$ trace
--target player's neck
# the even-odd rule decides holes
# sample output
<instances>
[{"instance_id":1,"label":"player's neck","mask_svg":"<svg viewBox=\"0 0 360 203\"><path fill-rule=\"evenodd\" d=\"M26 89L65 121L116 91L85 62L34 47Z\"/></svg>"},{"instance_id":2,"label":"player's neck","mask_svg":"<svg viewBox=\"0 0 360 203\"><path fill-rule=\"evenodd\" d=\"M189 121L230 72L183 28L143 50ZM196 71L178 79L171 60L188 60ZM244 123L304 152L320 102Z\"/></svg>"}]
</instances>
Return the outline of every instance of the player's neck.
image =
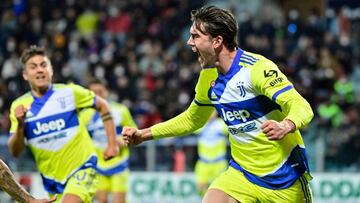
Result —
<instances>
[{"instance_id":1,"label":"player's neck","mask_svg":"<svg viewBox=\"0 0 360 203\"><path fill-rule=\"evenodd\" d=\"M237 50L234 50L230 51L226 49L223 49L219 54L218 60L216 66L219 71L220 72L225 75L228 71L229 71L234 59L236 56Z\"/></svg>"},{"instance_id":2,"label":"player's neck","mask_svg":"<svg viewBox=\"0 0 360 203\"><path fill-rule=\"evenodd\" d=\"M48 91L50 88L50 86L46 86L48 87L38 88L32 88L31 91L34 96L40 98L44 96Z\"/></svg>"}]
</instances>

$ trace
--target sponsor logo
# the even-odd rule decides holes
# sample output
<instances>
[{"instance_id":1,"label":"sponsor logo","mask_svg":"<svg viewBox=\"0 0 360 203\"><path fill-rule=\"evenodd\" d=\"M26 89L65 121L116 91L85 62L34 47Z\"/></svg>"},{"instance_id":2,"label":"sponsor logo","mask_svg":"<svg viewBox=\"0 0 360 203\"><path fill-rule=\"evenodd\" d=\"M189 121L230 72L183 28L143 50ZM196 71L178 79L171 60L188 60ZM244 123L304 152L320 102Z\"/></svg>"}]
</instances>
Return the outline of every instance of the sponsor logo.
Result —
<instances>
[{"instance_id":1,"label":"sponsor logo","mask_svg":"<svg viewBox=\"0 0 360 203\"><path fill-rule=\"evenodd\" d=\"M46 133L50 131L59 131L65 128L65 123L64 119L56 119L58 120L51 121L47 123L36 122L36 129L33 130L33 133L37 135L39 135L43 133Z\"/></svg>"},{"instance_id":2,"label":"sponsor logo","mask_svg":"<svg viewBox=\"0 0 360 203\"><path fill-rule=\"evenodd\" d=\"M55 135L55 136L44 138L38 141L38 143L47 143L51 141L56 140L63 138L67 137L66 136L66 133L62 133Z\"/></svg>"},{"instance_id":3,"label":"sponsor logo","mask_svg":"<svg viewBox=\"0 0 360 203\"><path fill-rule=\"evenodd\" d=\"M278 77L280 78L276 78L270 82L271 87L272 86L275 86L276 84L281 83L285 80L283 77Z\"/></svg>"},{"instance_id":4,"label":"sponsor logo","mask_svg":"<svg viewBox=\"0 0 360 203\"><path fill-rule=\"evenodd\" d=\"M245 125L238 128L229 128L229 132L234 135L241 133L244 133L256 130L257 128L255 122L256 121L254 121L250 123Z\"/></svg>"},{"instance_id":5,"label":"sponsor logo","mask_svg":"<svg viewBox=\"0 0 360 203\"><path fill-rule=\"evenodd\" d=\"M221 113L224 120L225 121L234 121L235 119L237 120L241 120L242 122L246 122L249 117L250 117L250 113L246 110L239 110L229 111L225 111L222 107L221 109Z\"/></svg>"},{"instance_id":6,"label":"sponsor logo","mask_svg":"<svg viewBox=\"0 0 360 203\"><path fill-rule=\"evenodd\" d=\"M276 78L277 76L278 78L278 72L275 70L267 70L269 71L264 70L264 77L272 77L274 74Z\"/></svg>"}]
</instances>

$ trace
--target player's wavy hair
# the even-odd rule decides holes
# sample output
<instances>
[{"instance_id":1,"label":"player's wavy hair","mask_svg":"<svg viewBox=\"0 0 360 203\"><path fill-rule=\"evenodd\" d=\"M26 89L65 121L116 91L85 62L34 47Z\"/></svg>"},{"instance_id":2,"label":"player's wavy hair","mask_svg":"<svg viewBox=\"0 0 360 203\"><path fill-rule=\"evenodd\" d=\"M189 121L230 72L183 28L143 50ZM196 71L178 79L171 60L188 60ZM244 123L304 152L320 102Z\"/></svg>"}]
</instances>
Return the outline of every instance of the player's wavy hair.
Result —
<instances>
[{"instance_id":1,"label":"player's wavy hair","mask_svg":"<svg viewBox=\"0 0 360 203\"><path fill-rule=\"evenodd\" d=\"M196 10L191 11L191 20L194 24L197 29L204 34L208 34L212 37L222 36L224 45L230 50L235 49L238 45L238 25L236 20L233 14L228 10L219 8L215 6L211 5L207 5L200 8ZM203 25L203 28L200 26Z\"/></svg>"},{"instance_id":2,"label":"player's wavy hair","mask_svg":"<svg viewBox=\"0 0 360 203\"><path fill-rule=\"evenodd\" d=\"M23 51L21 57L20 56L20 61L24 67L27 61L32 57L36 55L39 55L48 57L48 54L45 48L44 47L40 47L36 45L31 45L31 46Z\"/></svg>"}]
</instances>

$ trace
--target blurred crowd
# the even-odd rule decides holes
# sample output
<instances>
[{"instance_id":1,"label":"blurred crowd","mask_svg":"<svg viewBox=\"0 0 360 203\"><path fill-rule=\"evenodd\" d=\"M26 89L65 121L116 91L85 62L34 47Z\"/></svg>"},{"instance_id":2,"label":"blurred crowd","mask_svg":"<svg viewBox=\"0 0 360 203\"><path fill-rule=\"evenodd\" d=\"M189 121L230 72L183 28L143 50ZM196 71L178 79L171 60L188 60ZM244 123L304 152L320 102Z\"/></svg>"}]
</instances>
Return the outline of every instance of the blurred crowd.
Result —
<instances>
[{"instance_id":1,"label":"blurred crowd","mask_svg":"<svg viewBox=\"0 0 360 203\"><path fill-rule=\"evenodd\" d=\"M172 117L183 111L192 101L194 89L200 69L196 56L186 44L190 22L190 11L208 2L204 0L130 0L126 1L106 0L49 0L44 3L39 0L8 0L1 3L0 11L0 144L5 143L9 127L9 109L11 102L29 88L22 78L22 68L18 58L22 51L33 43L49 48L54 69L54 81L63 83L72 82L85 86L90 77L104 78L108 83L112 99L122 102L130 108L139 127L143 128ZM323 164L313 164L317 171L328 171L360 170L360 160L356 153L360 151L360 70L359 62L360 46L360 10L343 7L327 8L322 12L315 8L305 19L297 10L286 11L274 1L272 6L267 6L261 16L239 8L231 3L228 8L235 13L239 22L239 41L241 49L262 54L276 62L294 84L296 88L311 104L316 114L313 122L303 133L311 157L318 162L318 156L323 156ZM133 153L132 166L136 167L143 159L144 153ZM163 159L171 159L168 154L173 149L164 149ZM320 140L323 145L321 155L315 144ZM1 157L10 161L12 157Z\"/></svg>"}]
</instances>

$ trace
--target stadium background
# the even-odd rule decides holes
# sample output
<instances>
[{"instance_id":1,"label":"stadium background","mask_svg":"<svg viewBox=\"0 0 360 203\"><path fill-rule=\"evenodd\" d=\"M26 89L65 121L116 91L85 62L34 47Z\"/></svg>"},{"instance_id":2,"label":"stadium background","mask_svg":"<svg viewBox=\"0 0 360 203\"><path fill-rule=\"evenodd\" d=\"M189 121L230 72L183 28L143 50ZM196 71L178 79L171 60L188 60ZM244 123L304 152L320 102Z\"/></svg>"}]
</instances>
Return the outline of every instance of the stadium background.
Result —
<instances>
[{"instance_id":1,"label":"stadium background","mask_svg":"<svg viewBox=\"0 0 360 203\"><path fill-rule=\"evenodd\" d=\"M296 89L310 102L315 113L315 118L307 128L302 130L308 153L311 169L314 173L314 191L317 202L360 202L360 119L360 68L359 64L360 44L360 0L306 0L302 1L290 0L230 0L226 1L186 0L45 0L1 0L0 8L0 156L16 173L21 183L36 195L43 195L32 156L27 152L18 159L11 157L6 146L9 126L9 106L16 97L28 90L28 86L21 76L21 65L18 59L22 50L32 44L38 44L47 47L50 51L55 74L54 82L73 82L84 85L91 76L103 78L109 83L112 98L125 104L129 107L139 127L143 128L172 117L183 111L192 100L197 77L200 70L195 56L186 44L190 22L190 11L205 4L214 4L233 10L239 22L239 37L240 47L246 50L262 54L276 62L295 85ZM133 202L198 202L194 187L192 170L197 157L196 150L196 135L147 143L131 149L130 168L137 173L132 178L130 189ZM5 194L0 194L0 203L11 202Z\"/></svg>"}]
</instances>

